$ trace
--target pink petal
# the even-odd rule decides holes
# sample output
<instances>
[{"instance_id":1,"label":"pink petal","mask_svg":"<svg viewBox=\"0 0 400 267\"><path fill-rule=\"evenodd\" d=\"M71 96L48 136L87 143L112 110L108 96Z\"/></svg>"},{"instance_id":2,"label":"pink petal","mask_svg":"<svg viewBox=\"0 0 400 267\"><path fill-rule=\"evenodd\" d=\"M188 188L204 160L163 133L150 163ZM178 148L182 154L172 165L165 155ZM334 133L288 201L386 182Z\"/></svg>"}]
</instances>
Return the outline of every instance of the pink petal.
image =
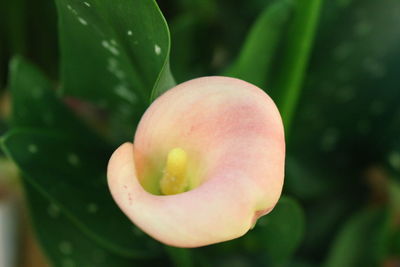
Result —
<instances>
[{"instance_id":1,"label":"pink petal","mask_svg":"<svg viewBox=\"0 0 400 267\"><path fill-rule=\"evenodd\" d=\"M164 243L180 247L196 247L229 240L243 235L252 227L257 218L269 212L279 199L283 185L285 146L282 122L278 111L272 100L260 89L241 80L224 77L205 77L186 82L170 90L156 100L145 113L137 129L134 145L127 143L116 150L109 162L108 179L111 192L118 205L133 222L151 236ZM149 193L143 187L149 188L157 185L157 180L153 181L154 173L161 177L168 151L178 146L188 152L188 157L192 159L190 169L196 178L199 186L187 192L175 195L162 196Z\"/></svg>"}]
</instances>

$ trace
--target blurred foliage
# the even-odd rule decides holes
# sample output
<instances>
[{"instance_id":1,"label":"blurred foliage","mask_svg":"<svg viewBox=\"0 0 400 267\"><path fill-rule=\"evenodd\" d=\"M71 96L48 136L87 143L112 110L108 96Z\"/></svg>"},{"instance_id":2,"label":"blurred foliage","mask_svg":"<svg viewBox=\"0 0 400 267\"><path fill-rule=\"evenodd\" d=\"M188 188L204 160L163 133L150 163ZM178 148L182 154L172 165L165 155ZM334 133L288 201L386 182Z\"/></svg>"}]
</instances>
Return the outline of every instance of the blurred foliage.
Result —
<instances>
[{"instance_id":1,"label":"blurred foliage","mask_svg":"<svg viewBox=\"0 0 400 267\"><path fill-rule=\"evenodd\" d=\"M82 232L79 240L71 240L74 235L68 238L67 242L74 246L86 237L96 241L99 245L116 254L127 257L139 257L154 255L157 244L153 241L144 242L139 240L144 238L140 231L123 215L113 201L108 191L105 174L106 170L106 165L112 151L105 141L98 137L85 127L64 105L43 75L32 66L17 57L12 62L10 70L10 89L12 97L13 115L12 119L13 127L2 139L2 147L5 152L20 168L24 183L29 196L40 202L47 200L47 205L32 209L33 218L37 219L36 225L52 224L53 219L57 219L59 215L67 218L65 225L69 223ZM50 247L54 246L45 236L41 236ZM61 265L58 261L63 259L51 258L55 265ZM55 235L56 243L62 242L61 236ZM35 212L39 212L43 216L38 216Z\"/></svg>"},{"instance_id":2,"label":"blurred foliage","mask_svg":"<svg viewBox=\"0 0 400 267\"><path fill-rule=\"evenodd\" d=\"M265 10L258 18L248 35L237 59L228 70L225 75L242 79L260 87L264 87L272 78L270 76L275 54L281 41L284 28L289 18L289 15L294 5L292 1L277 1L267 8ZM257 68L257 72L253 70Z\"/></svg>"},{"instance_id":3,"label":"blurred foliage","mask_svg":"<svg viewBox=\"0 0 400 267\"><path fill-rule=\"evenodd\" d=\"M245 249L256 256L261 254L262 260L261 265L266 263L270 266L280 266L286 263L291 258L298 247L304 235L305 223L305 219L303 211L300 205L294 199L284 196L282 196L279 202L272 212L269 215L259 219L257 226L243 239ZM267 251L269 253L263 253Z\"/></svg>"},{"instance_id":4,"label":"blurred foliage","mask_svg":"<svg viewBox=\"0 0 400 267\"><path fill-rule=\"evenodd\" d=\"M57 79L59 58L58 57L57 19L53 1L43 0L30 1L24 0L15 0L11 1L0 1L0 88L4 88L6 80L8 63L11 57L16 54L22 55L30 59L46 71L47 74L53 79Z\"/></svg>"},{"instance_id":5,"label":"blurred foliage","mask_svg":"<svg viewBox=\"0 0 400 267\"><path fill-rule=\"evenodd\" d=\"M0 127L3 151L19 165L33 221L43 248L54 266L169 266L379 266L400 263L400 86L400 2L396 0L336 0L332 1L304 0L253 0L234 2L226 0L173 0L159 1L161 12L155 2L142 0L92 1L65 0L49 1L14 0L0 2L0 86L3 91ZM283 112L288 134L285 194L271 214L259 220L254 229L240 239L202 248L186 250L162 246L145 235L128 222L112 201L105 183L106 162L116 143L132 139L137 121L152 99L174 84L196 77L222 73L253 82L270 94ZM7 94L11 94L12 113L7 112Z\"/></svg>"}]
</instances>

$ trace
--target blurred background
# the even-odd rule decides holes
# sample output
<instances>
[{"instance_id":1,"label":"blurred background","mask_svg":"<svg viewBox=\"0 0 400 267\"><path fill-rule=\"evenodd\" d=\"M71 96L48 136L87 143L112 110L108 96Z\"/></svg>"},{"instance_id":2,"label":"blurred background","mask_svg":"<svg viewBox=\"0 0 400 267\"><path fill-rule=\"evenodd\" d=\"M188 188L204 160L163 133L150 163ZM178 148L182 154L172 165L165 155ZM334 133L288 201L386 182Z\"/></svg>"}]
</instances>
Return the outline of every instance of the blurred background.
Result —
<instances>
[{"instance_id":1,"label":"blurred background","mask_svg":"<svg viewBox=\"0 0 400 267\"><path fill-rule=\"evenodd\" d=\"M307 62L303 81L293 116L287 143L287 161L284 193L298 208L286 211L282 208L270 222L266 217L265 227L275 222L276 231L261 230L263 222L243 238L218 245L192 250L190 255L182 251L167 251L167 256L160 256L153 265L202 266L400 266L400 2L396 0L330 0L322 2L314 39ZM241 78L260 85L278 104L283 100L278 87L281 67L285 61L287 43L291 38L294 11L289 10L278 26L283 29L275 50L268 58L271 66L263 81L250 75L261 67L257 61L245 72L239 70L238 56L245 48L252 50L251 40L264 38L262 28L255 29L266 9L280 0L215 1L209 0L166 0L157 2L168 23L171 35L170 67L177 83L201 76L223 74ZM60 57L57 12L54 1L44 0L0 1L0 135L6 134L10 127L10 117L9 68L11 59L16 55L22 56L42 70L55 89L60 86ZM43 249L50 243L38 246L41 233L32 229L32 220L16 166L1 151L0 164L0 267L27 266L39 267L48 265ZM105 113L81 103L71 105L84 120L103 133ZM72 249L69 245L60 241L56 245L65 255ZM297 225L290 224L292 211L299 212ZM56 266L84 266L68 261L54 264ZM139 261L135 266L146 266L150 263ZM47 206L35 206L48 211ZM193 264L187 257L197 259Z\"/></svg>"}]
</instances>

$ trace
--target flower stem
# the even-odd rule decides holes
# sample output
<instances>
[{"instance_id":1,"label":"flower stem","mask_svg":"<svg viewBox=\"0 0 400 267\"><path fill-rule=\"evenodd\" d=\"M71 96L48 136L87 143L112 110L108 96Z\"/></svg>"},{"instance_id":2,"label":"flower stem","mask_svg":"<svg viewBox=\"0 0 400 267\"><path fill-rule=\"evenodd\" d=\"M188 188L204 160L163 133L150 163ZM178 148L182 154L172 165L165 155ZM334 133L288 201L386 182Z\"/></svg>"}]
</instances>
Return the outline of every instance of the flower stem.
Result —
<instances>
[{"instance_id":1,"label":"flower stem","mask_svg":"<svg viewBox=\"0 0 400 267\"><path fill-rule=\"evenodd\" d=\"M189 249L179 248L167 246L165 246L166 251L168 254L173 265L173 266L180 267L193 267L194 265L192 261L191 253Z\"/></svg>"}]
</instances>

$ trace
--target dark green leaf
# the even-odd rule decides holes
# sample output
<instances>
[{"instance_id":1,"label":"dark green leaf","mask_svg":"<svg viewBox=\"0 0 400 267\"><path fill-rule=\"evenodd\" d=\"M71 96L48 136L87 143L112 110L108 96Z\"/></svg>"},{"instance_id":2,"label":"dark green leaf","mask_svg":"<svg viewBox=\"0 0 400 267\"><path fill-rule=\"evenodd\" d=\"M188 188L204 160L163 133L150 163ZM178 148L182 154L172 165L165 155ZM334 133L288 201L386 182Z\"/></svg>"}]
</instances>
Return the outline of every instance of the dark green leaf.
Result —
<instances>
[{"instance_id":1,"label":"dark green leaf","mask_svg":"<svg viewBox=\"0 0 400 267\"><path fill-rule=\"evenodd\" d=\"M337 191L331 192L328 194L323 194L316 198L317 200L308 205L305 211L307 220L305 235L301 248L300 253L312 262L321 262L326 257L332 242L336 237L337 228L341 226L347 219L350 216L360 207L360 199L354 200L351 193L346 192L346 188L343 187L335 190L341 190L341 197L337 198ZM361 194L359 198L363 197ZM325 180L323 178L319 180Z\"/></svg>"},{"instance_id":2,"label":"dark green leaf","mask_svg":"<svg viewBox=\"0 0 400 267\"><path fill-rule=\"evenodd\" d=\"M26 180L45 198L59 207L65 215L85 236L89 237L103 247L125 256L143 256L155 254L153 248L156 243L145 237L122 213L114 203L108 190L106 179L106 167L111 151L107 144L91 132L67 109L50 88L50 84L42 74L32 66L21 60L15 59L12 64L11 83L10 87L13 101L13 124L18 127L11 130L2 140L3 149L10 158L15 162L22 172ZM60 225L59 231L63 230Z\"/></svg>"},{"instance_id":3,"label":"dark green leaf","mask_svg":"<svg viewBox=\"0 0 400 267\"><path fill-rule=\"evenodd\" d=\"M276 1L268 6L265 10L259 17L251 29L240 52L239 56L235 62L228 70L225 75L243 79L260 87L265 89L267 85L268 76L270 73L275 53L281 40L282 33L285 25L289 17L292 5L292 1L285 1Z\"/></svg>"},{"instance_id":4,"label":"dark green leaf","mask_svg":"<svg viewBox=\"0 0 400 267\"><path fill-rule=\"evenodd\" d=\"M61 68L62 72L63 92L67 95L73 96L88 100L112 113L114 117L120 118L118 124L124 124L127 129L114 129L124 132L119 140L130 140L138 120L150 101L174 85L173 78L169 70L170 37L167 25L157 5L154 0L133 0L101 1L89 0L85 1L73 0L57 0L62 61Z\"/></svg>"},{"instance_id":5,"label":"dark green leaf","mask_svg":"<svg viewBox=\"0 0 400 267\"><path fill-rule=\"evenodd\" d=\"M392 247L393 253L393 254L397 256L398 257L400 257L400 229L398 230L394 233L392 240L393 239L392 243L393 249Z\"/></svg>"},{"instance_id":6,"label":"dark green leaf","mask_svg":"<svg viewBox=\"0 0 400 267\"><path fill-rule=\"evenodd\" d=\"M391 210L391 211L395 217L399 217L400 219L400 183L396 181L394 179L389 181L388 186L389 203Z\"/></svg>"},{"instance_id":7,"label":"dark green leaf","mask_svg":"<svg viewBox=\"0 0 400 267\"><path fill-rule=\"evenodd\" d=\"M383 257L387 244L387 236L386 236L389 224L387 209L369 209L360 212L351 217L347 223L343 227L339 233L334 243L324 266L329 267L334 267L339 266L343 267L362 266L379 266L383 259Z\"/></svg>"},{"instance_id":8,"label":"dark green leaf","mask_svg":"<svg viewBox=\"0 0 400 267\"><path fill-rule=\"evenodd\" d=\"M122 213L114 203L107 188L105 169L109 155L109 151L85 140L74 138L59 132L53 132L31 129L20 130L16 129L9 132L3 139L3 147L7 155L15 162L22 172L24 177L45 197L59 206L70 220L82 231L103 246L123 255L141 256L143 254L150 254L151 248L136 235L136 229L132 224Z\"/></svg>"},{"instance_id":9,"label":"dark green leaf","mask_svg":"<svg viewBox=\"0 0 400 267\"><path fill-rule=\"evenodd\" d=\"M286 136L288 136L292 120L303 85L308 64L314 41L314 37L317 29L318 21L323 0L305 0L303 1L296 1L296 6L293 18L290 25L285 46L281 65L279 67L277 80L274 86L278 95L277 102L279 108L281 112L286 132Z\"/></svg>"},{"instance_id":10,"label":"dark green leaf","mask_svg":"<svg viewBox=\"0 0 400 267\"><path fill-rule=\"evenodd\" d=\"M247 242L247 248L267 256L265 260L274 266L285 263L290 259L298 247L303 237L305 222L304 212L298 202L291 198L286 196L283 196L271 213L259 219L255 228L248 233L244 238L245 245Z\"/></svg>"},{"instance_id":11,"label":"dark green leaf","mask_svg":"<svg viewBox=\"0 0 400 267\"><path fill-rule=\"evenodd\" d=\"M64 213L55 203L50 201L36 190L36 188L29 183L24 182L25 194L37 235L44 250L51 264L56 267L77 266L94 266L103 267L114 266L116 267L133 266L136 260L120 257L101 247L95 242L82 233L80 229L74 225Z\"/></svg>"},{"instance_id":12,"label":"dark green leaf","mask_svg":"<svg viewBox=\"0 0 400 267\"><path fill-rule=\"evenodd\" d=\"M399 183L394 180L390 181L388 186L389 188L389 201L391 215L392 219L391 232L392 232L391 237L391 251L395 256L400 257L400 201L400 183Z\"/></svg>"},{"instance_id":13,"label":"dark green leaf","mask_svg":"<svg viewBox=\"0 0 400 267\"><path fill-rule=\"evenodd\" d=\"M78 135L82 138L93 141L96 136L85 127L81 121L77 119L75 115L68 109L56 95L56 91L52 88L53 86L43 74L37 69L19 57L15 57L10 64L10 68L9 87L12 98L12 127L32 127L44 129L58 130L63 132L68 135ZM102 142L97 138L97 142Z\"/></svg>"},{"instance_id":14,"label":"dark green leaf","mask_svg":"<svg viewBox=\"0 0 400 267\"><path fill-rule=\"evenodd\" d=\"M386 157L385 161L386 165L390 168L388 169L395 174L394 177L396 179L400 182L400 143L398 147L394 146L388 151L390 151Z\"/></svg>"}]
</instances>

